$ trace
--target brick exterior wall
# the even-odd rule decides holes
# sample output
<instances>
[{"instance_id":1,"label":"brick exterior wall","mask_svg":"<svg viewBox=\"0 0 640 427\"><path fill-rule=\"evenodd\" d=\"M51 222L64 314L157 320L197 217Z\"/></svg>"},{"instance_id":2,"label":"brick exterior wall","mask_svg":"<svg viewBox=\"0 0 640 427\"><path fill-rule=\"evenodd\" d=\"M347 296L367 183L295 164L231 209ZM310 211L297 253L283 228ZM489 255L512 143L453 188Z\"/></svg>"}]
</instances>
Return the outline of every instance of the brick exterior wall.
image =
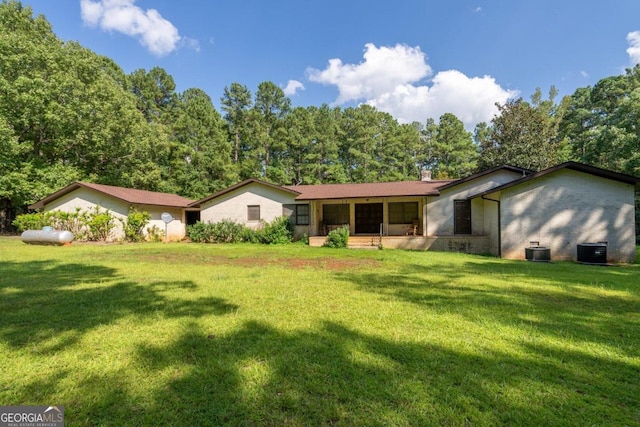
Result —
<instances>
[{"instance_id":1,"label":"brick exterior wall","mask_svg":"<svg viewBox=\"0 0 640 427\"><path fill-rule=\"evenodd\" d=\"M103 210L109 210L114 217L121 219L126 219L131 205L123 201L96 191L85 188L79 188L53 201L45 206L46 211L56 210L71 213L76 211L76 207L82 210L93 210L97 205ZM169 240L175 241L180 240L186 236L186 229L183 210L179 208L164 207L148 205L134 205L134 207L140 211L145 211L151 213L151 218L147 227L153 227L154 225L164 232L165 230L165 224L160 217L163 212L170 213L174 219L167 227L167 232ZM112 233L111 240L117 240L124 239L124 232L120 221L115 221Z\"/></svg>"},{"instance_id":2,"label":"brick exterior wall","mask_svg":"<svg viewBox=\"0 0 640 427\"><path fill-rule=\"evenodd\" d=\"M501 202L501 225L502 257L510 259L525 259L525 249L532 240L551 248L551 260L577 260L577 245L581 243L608 241L607 257L609 262L631 263L635 261L635 245L634 186L580 172L564 169L504 190L500 196Z\"/></svg>"},{"instance_id":3,"label":"brick exterior wall","mask_svg":"<svg viewBox=\"0 0 640 427\"><path fill-rule=\"evenodd\" d=\"M257 228L262 224L258 221L248 221L248 206L260 206L260 219L267 222L272 222L275 218L283 215L283 204L295 204L293 194L256 183L251 183L224 194L221 196L205 203L201 207L201 221L214 223L226 219L230 219L253 228Z\"/></svg>"}]
</instances>

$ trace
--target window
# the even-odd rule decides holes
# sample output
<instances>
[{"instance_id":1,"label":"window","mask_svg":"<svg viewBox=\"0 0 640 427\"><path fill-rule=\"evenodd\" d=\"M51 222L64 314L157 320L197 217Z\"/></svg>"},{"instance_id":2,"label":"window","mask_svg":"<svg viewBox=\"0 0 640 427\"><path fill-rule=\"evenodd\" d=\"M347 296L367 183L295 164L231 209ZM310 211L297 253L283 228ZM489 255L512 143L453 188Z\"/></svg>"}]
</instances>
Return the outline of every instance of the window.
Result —
<instances>
[{"instance_id":1,"label":"window","mask_svg":"<svg viewBox=\"0 0 640 427\"><path fill-rule=\"evenodd\" d=\"M248 208L248 221L260 221L260 206L258 205L249 205Z\"/></svg>"},{"instance_id":2,"label":"window","mask_svg":"<svg viewBox=\"0 0 640 427\"><path fill-rule=\"evenodd\" d=\"M454 200L454 234L471 234L471 200Z\"/></svg>"},{"instance_id":3,"label":"window","mask_svg":"<svg viewBox=\"0 0 640 427\"><path fill-rule=\"evenodd\" d=\"M349 204L328 204L323 206L323 222L327 225L338 225L349 224Z\"/></svg>"},{"instance_id":4,"label":"window","mask_svg":"<svg viewBox=\"0 0 640 427\"><path fill-rule=\"evenodd\" d=\"M416 220L419 218L418 213L418 202L405 202L403 203L389 203L389 224L412 224L414 220Z\"/></svg>"},{"instance_id":5,"label":"window","mask_svg":"<svg viewBox=\"0 0 640 427\"><path fill-rule=\"evenodd\" d=\"M283 216L286 216L288 218L291 225L309 225L310 219L310 210L308 204L283 204Z\"/></svg>"},{"instance_id":6,"label":"window","mask_svg":"<svg viewBox=\"0 0 640 427\"><path fill-rule=\"evenodd\" d=\"M295 224L298 225L309 225L309 205L307 204L301 204L299 205L295 205L295 217L296 215Z\"/></svg>"}]
</instances>

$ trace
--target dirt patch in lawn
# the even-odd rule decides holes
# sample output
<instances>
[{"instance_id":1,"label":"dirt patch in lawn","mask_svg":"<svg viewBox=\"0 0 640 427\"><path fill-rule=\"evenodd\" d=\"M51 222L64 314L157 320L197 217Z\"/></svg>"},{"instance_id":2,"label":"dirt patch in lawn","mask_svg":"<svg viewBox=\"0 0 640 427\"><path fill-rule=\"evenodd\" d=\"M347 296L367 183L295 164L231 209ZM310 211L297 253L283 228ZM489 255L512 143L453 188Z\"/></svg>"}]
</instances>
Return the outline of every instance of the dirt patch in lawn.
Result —
<instances>
[{"instance_id":1,"label":"dirt patch in lawn","mask_svg":"<svg viewBox=\"0 0 640 427\"><path fill-rule=\"evenodd\" d=\"M264 258L258 257L228 258L217 256L209 259L207 263L219 265L222 264L246 267L267 266L279 266L297 269L326 269L334 271L340 271L367 268L373 268L381 265L380 261L367 259L340 259L327 257L315 258Z\"/></svg>"},{"instance_id":2,"label":"dirt patch in lawn","mask_svg":"<svg viewBox=\"0 0 640 427\"><path fill-rule=\"evenodd\" d=\"M320 258L316 259L297 259L281 260L282 263L293 268L323 268L335 271L351 270L365 268L365 269L378 267L382 264L380 261L368 259L346 259L324 258Z\"/></svg>"},{"instance_id":3,"label":"dirt patch in lawn","mask_svg":"<svg viewBox=\"0 0 640 427\"><path fill-rule=\"evenodd\" d=\"M244 267L279 266L297 269L326 269L334 271L339 271L375 268L381 266L381 262L377 260L367 259L346 259L326 257L314 258L279 258L257 257L226 257L218 255L214 256L205 256L199 257L191 255L187 256L183 256L176 254L149 254L135 258L140 261L170 263L175 263L217 265L228 265Z\"/></svg>"}]
</instances>

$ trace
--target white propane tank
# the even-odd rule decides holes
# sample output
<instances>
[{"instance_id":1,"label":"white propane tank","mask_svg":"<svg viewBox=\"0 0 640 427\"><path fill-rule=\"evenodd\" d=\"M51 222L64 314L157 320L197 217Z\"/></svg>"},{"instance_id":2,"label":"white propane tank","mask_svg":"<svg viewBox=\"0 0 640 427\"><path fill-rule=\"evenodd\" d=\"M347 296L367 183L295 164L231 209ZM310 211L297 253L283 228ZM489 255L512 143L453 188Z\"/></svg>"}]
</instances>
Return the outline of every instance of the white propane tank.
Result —
<instances>
[{"instance_id":1,"label":"white propane tank","mask_svg":"<svg viewBox=\"0 0 640 427\"><path fill-rule=\"evenodd\" d=\"M69 231L58 231L48 228L41 230L26 230L21 235L21 239L24 243L29 244L52 245L66 245L71 243L75 236Z\"/></svg>"}]
</instances>

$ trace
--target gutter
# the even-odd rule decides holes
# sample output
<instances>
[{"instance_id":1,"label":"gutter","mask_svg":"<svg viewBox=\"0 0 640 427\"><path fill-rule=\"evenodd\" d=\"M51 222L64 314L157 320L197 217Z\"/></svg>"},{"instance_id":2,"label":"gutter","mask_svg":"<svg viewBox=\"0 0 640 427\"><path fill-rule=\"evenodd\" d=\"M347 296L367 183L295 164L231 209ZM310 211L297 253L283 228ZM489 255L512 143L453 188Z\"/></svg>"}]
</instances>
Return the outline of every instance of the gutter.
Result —
<instances>
[{"instance_id":1,"label":"gutter","mask_svg":"<svg viewBox=\"0 0 640 427\"><path fill-rule=\"evenodd\" d=\"M497 203L498 211L498 254L500 258L502 258L501 235L501 204L500 200L497 200L489 198L484 195L480 196L483 200L492 201Z\"/></svg>"}]
</instances>

